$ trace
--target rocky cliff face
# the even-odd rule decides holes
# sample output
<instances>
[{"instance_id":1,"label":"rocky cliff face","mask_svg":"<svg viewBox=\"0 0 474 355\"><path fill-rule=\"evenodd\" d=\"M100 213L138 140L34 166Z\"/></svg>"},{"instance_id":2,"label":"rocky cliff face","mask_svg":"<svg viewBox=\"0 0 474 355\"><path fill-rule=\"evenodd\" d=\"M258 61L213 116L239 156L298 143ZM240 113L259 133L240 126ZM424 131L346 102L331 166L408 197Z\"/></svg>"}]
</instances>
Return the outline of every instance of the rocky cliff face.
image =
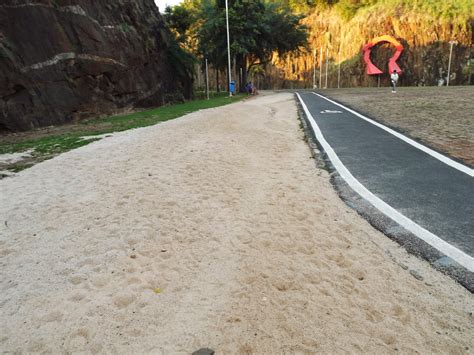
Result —
<instances>
[{"instance_id":1,"label":"rocky cliff face","mask_svg":"<svg viewBox=\"0 0 474 355\"><path fill-rule=\"evenodd\" d=\"M0 131L20 131L42 126L60 124L115 111L120 108L158 106L166 102L170 96L190 95L191 78L173 78L170 56L171 36L167 30L153 0L1 0L0 5Z\"/></svg>"},{"instance_id":2,"label":"rocky cliff face","mask_svg":"<svg viewBox=\"0 0 474 355\"><path fill-rule=\"evenodd\" d=\"M284 79L279 82L279 86L312 87L313 65L316 64L316 83L319 84L319 69L322 68L322 86L325 87L326 57L326 49L328 56L328 87L337 87L338 66L341 62L341 85L345 87L368 86L377 86L377 76L368 76L365 72L365 63L362 58L362 47L373 38L386 34L396 37L404 46L404 51L398 62L402 70L401 81L402 85L437 85L440 78L446 80L450 47L449 41L454 40L451 68L450 85L460 85L473 84L473 76L469 74L468 61L474 62L473 44L474 8L471 9L472 17L468 14L458 15L454 14L450 17L438 16L434 13L424 12L409 2L394 8L387 8L382 0L378 5L358 11L354 16L347 18L337 11L337 7L330 6L312 9L303 20L310 32L309 52L288 58L279 58L275 63L279 71L279 76ZM387 64L395 49L387 45L379 44L372 51L373 62L385 73L380 78L383 86L388 84ZM320 60L320 50L322 46L323 50L322 64Z\"/></svg>"}]
</instances>

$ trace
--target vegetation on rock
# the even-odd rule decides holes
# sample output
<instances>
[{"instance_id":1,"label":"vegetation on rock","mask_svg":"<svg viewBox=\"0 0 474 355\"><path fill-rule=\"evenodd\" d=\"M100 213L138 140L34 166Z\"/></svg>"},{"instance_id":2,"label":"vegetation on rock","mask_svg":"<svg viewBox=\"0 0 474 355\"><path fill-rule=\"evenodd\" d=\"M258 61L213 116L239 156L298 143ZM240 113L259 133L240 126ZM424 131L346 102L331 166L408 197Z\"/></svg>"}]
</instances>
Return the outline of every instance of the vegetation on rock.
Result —
<instances>
[{"instance_id":1,"label":"vegetation on rock","mask_svg":"<svg viewBox=\"0 0 474 355\"><path fill-rule=\"evenodd\" d=\"M376 85L376 78L371 78L365 75L365 65L361 57L361 47L373 38L385 34L391 35L402 41L405 49L399 61L403 70L402 83L406 85L436 85L440 79L446 80L449 52L449 41L456 41L453 53L450 84L468 84L472 79L465 67L471 57L473 32L474 0L351 0L329 1L291 0L295 9L306 8L306 16L303 21L310 30L309 50L305 55L282 58L274 64L283 71L286 79L297 81L302 85L310 86L313 74L312 70L315 62L319 77L319 68L325 73L326 48L329 56L329 85L333 87L337 85L336 66L341 63L341 81L344 86ZM374 58L379 57L380 66L386 67L387 60L393 52L393 48L380 44L374 52ZM323 47L323 62L320 61L320 52Z\"/></svg>"}]
</instances>

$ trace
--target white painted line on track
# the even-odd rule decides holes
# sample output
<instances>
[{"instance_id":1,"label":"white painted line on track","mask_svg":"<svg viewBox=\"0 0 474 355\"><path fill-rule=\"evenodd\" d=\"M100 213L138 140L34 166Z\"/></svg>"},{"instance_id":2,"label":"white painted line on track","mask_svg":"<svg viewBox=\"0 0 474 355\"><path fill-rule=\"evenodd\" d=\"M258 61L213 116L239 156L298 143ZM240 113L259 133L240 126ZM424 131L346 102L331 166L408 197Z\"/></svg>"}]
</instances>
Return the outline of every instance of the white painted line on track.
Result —
<instances>
[{"instance_id":1,"label":"white painted line on track","mask_svg":"<svg viewBox=\"0 0 474 355\"><path fill-rule=\"evenodd\" d=\"M353 176L340 160L332 148L325 139L319 127L299 94L296 93L316 137L341 177L345 180L347 184L363 198L369 202L381 212L424 241L442 253L448 256L464 267L469 271L474 272L474 258L470 256L433 234L402 214L379 198L372 193Z\"/></svg>"},{"instance_id":2,"label":"white painted line on track","mask_svg":"<svg viewBox=\"0 0 474 355\"><path fill-rule=\"evenodd\" d=\"M376 126L380 128L402 140L416 148L426 153L444 163L474 178L474 170L443 155L413 140L396 131L377 122L357 112L322 95L312 92L312 94L316 95L342 108L351 113Z\"/></svg>"}]
</instances>

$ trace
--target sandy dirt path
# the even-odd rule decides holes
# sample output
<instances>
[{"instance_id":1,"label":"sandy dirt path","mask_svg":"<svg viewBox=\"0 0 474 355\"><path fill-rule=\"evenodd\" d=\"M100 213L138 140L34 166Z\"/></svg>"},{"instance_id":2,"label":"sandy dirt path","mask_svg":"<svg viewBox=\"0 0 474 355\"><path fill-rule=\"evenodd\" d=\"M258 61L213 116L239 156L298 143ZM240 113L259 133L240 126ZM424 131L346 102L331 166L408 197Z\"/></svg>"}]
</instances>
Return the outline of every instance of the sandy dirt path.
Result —
<instances>
[{"instance_id":1,"label":"sandy dirt path","mask_svg":"<svg viewBox=\"0 0 474 355\"><path fill-rule=\"evenodd\" d=\"M251 99L244 102L192 114L156 126L120 133L37 165L11 178L0 180L0 266L2 270L0 300L1 320L0 351L115 352L189 353L205 346L220 353L345 352L441 352L468 353L474 351L473 298L467 291L400 248L370 226L340 200L330 185L327 171L316 167L299 126L294 98L291 94L276 94Z\"/></svg>"}]
</instances>

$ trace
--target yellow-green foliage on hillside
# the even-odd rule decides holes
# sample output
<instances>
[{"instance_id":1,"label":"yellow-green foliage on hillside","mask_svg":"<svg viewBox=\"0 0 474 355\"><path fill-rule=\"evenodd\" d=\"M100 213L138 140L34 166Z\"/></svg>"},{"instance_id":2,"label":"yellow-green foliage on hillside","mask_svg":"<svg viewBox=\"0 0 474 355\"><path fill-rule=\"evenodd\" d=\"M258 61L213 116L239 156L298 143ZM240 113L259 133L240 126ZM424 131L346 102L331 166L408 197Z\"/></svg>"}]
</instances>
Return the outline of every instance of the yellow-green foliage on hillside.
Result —
<instances>
[{"instance_id":1,"label":"yellow-green foliage on hillside","mask_svg":"<svg viewBox=\"0 0 474 355\"><path fill-rule=\"evenodd\" d=\"M342 0L337 2L334 6L345 18L350 18L358 13L369 12L378 9L391 13L395 13L399 11L405 13L414 12L432 16L437 19L442 21L446 20L450 22L468 18L474 16L474 2L471 0L382 0Z\"/></svg>"},{"instance_id":2,"label":"yellow-green foliage on hillside","mask_svg":"<svg viewBox=\"0 0 474 355\"><path fill-rule=\"evenodd\" d=\"M414 82L421 81L435 82L437 77L442 76L447 66L447 49L451 40L457 41L454 53L454 72L459 71L458 80L463 74L463 66L467 64L472 44L474 15L474 0L342 0L338 1L304 0L289 0L289 5L298 11L307 13L303 21L310 30L310 45L306 54L291 58L278 59L275 64L284 71L285 79L309 81L314 61L319 69L320 49L323 48L323 66L327 47L330 63L336 64L342 61L346 81L355 85L365 80L363 64L361 60L361 47L372 38L386 34L391 35L401 40L405 48L401 61L406 72ZM316 58L312 57L316 51Z\"/></svg>"}]
</instances>

